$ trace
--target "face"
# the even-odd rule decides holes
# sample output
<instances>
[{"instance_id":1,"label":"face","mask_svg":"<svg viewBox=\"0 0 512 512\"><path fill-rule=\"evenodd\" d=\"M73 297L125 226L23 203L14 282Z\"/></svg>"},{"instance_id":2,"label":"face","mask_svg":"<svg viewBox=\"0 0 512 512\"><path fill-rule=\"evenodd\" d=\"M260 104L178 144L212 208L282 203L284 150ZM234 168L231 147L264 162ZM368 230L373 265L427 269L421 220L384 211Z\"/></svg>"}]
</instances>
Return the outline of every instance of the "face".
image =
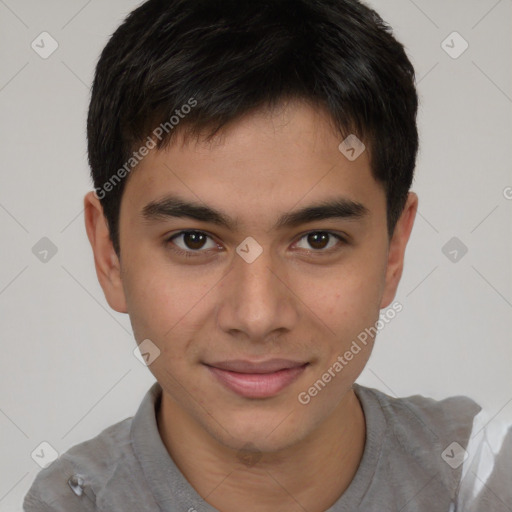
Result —
<instances>
[{"instance_id":1,"label":"face","mask_svg":"<svg viewBox=\"0 0 512 512\"><path fill-rule=\"evenodd\" d=\"M338 150L341 139L332 129L325 111L294 101L271 113L261 111L239 120L210 143L176 138L167 150L152 151L138 165L126 184L120 211L120 263L115 257L102 222L95 223L91 195L86 216L87 230L95 251L98 275L110 305L116 310L129 313L137 344L148 338L160 352L149 368L163 388L165 399L177 414L189 416L198 427L225 446L236 448L249 442L264 450L277 450L307 437L338 407L367 362L374 341L370 338L340 369L334 364L347 352L360 333L377 322L380 309L391 304L401 275L403 255L415 213L415 194L411 195L390 246L386 225L386 206L384 188L372 178L367 150L352 162ZM307 392L330 368L331 379L315 393ZM196 206L175 208L170 198Z\"/></svg>"}]
</instances>

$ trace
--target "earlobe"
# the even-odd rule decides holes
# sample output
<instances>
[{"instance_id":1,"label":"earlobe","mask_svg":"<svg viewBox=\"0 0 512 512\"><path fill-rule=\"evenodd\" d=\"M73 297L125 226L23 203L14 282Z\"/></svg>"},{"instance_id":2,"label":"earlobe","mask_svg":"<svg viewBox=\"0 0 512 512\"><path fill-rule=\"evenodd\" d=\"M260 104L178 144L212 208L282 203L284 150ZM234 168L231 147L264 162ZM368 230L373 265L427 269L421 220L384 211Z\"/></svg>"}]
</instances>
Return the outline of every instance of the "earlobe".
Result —
<instances>
[{"instance_id":1,"label":"earlobe","mask_svg":"<svg viewBox=\"0 0 512 512\"><path fill-rule=\"evenodd\" d=\"M381 309L389 306L394 298L402 275L406 247L411 234L418 207L418 196L413 192L409 192L406 204L396 225L389 247L384 290L380 307Z\"/></svg>"},{"instance_id":2,"label":"earlobe","mask_svg":"<svg viewBox=\"0 0 512 512\"><path fill-rule=\"evenodd\" d=\"M98 280L103 290L106 299L111 308L121 313L127 313L126 303L121 274L120 262L114 249L110 236L108 225L100 201L92 190L84 196L84 218L87 235L93 251L95 267Z\"/></svg>"}]
</instances>

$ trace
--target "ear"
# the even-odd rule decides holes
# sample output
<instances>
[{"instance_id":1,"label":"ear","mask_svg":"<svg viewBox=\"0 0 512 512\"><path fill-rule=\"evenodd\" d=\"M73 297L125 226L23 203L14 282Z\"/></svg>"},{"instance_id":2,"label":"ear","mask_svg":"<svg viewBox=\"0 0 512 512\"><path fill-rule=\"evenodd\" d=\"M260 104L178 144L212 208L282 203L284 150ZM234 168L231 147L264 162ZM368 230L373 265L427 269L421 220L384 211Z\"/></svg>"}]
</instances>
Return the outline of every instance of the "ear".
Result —
<instances>
[{"instance_id":1,"label":"ear","mask_svg":"<svg viewBox=\"0 0 512 512\"><path fill-rule=\"evenodd\" d=\"M87 235L93 250L95 267L97 276L104 293L107 301L111 308L120 313L127 313L126 302L122 283L120 263L111 241L107 222L101 204L93 190L84 196L84 208L85 224Z\"/></svg>"},{"instance_id":2,"label":"ear","mask_svg":"<svg viewBox=\"0 0 512 512\"><path fill-rule=\"evenodd\" d=\"M403 269L405 251L412 229L417 212L418 202L418 196L413 192L409 192L407 200L402 213L397 223L391 240L389 245L387 266L385 279L384 290L380 307L381 309L390 305L395 296L401 277Z\"/></svg>"}]
</instances>

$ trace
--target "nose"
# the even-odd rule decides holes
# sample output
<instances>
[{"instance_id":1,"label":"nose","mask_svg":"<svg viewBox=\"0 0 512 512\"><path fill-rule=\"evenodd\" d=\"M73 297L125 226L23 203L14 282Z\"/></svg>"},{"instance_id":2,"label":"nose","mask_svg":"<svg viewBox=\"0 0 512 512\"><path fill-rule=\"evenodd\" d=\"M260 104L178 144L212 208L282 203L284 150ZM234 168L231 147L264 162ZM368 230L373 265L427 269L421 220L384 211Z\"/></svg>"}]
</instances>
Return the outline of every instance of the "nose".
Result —
<instances>
[{"instance_id":1,"label":"nose","mask_svg":"<svg viewBox=\"0 0 512 512\"><path fill-rule=\"evenodd\" d=\"M235 254L231 270L223 281L222 286L223 291L218 314L219 327L230 334L256 342L263 342L274 337L279 333L291 331L298 321L300 302L294 293L284 264L278 261L277 256L271 254L270 248L262 250L254 260L250 257L246 258L243 252ZM249 252L255 248L249 245Z\"/></svg>"}]
</instances>

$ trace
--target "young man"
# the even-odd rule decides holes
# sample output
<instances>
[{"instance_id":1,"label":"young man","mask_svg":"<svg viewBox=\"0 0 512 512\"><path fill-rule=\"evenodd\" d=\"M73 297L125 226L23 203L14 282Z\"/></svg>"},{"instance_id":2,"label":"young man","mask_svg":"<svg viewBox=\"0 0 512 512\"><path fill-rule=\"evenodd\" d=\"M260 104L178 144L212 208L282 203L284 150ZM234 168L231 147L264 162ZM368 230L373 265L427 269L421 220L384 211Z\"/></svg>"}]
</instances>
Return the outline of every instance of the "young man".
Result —
<instances>
[{"instance_id":1,"label":"young man","mask_svg":"<svg viewBox=\"0 0 512 512\"><path fill-rule=\"evenodd\" d=\"M94 438L73 447L38 475L24 501L25 511L282 511L454 511L462 467L445 461L467 445L478 406L462 396L437 402L420 396L397 399L355 383L371 353L381 310L398 312L402 305L393 301L402 274L405 251L417 212L418 196L410 190L418 145L414 72L402 46L375 12L355 0L149 0L131 13L110 39L97 65L88 118L89 159L95 190L85 196L85 221L99 280L111 308L129 314L136 340L156 380L134 416L109 427Z\"/></svg>"}]
</instances>

